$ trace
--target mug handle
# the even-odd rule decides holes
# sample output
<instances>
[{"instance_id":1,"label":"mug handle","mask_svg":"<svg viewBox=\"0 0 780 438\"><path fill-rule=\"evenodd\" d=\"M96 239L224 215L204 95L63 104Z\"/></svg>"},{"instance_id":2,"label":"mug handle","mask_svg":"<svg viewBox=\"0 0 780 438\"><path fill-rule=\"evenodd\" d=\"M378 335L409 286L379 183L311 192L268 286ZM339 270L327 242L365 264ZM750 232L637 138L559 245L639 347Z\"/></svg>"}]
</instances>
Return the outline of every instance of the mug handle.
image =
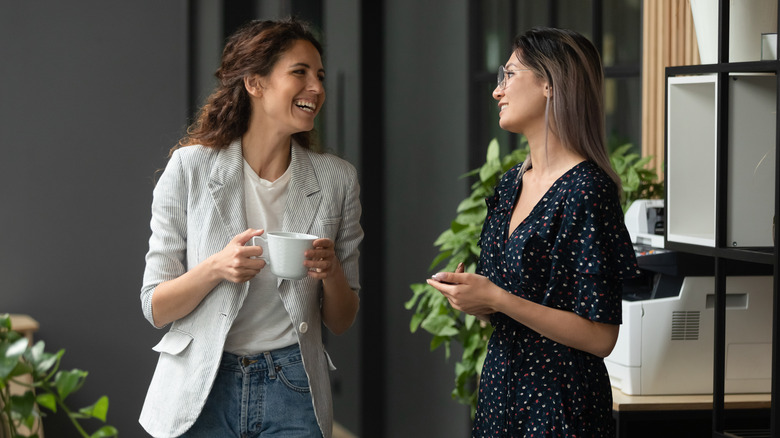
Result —
<instances>
[{"instance_id":1,"label":"mug handle","mask_svg":"<svg viewBox=\"0 0 780 438\"><path fill-rule=\"evenodd\" d=\"M264 234L259 236L254 236L251 241L253 246L259 246L263 248L263 255L256 257L252 258L258 258L264 260L266 264L270 266L271 262L269 258L265 255L268 254L268 241Z\"/></svg>"}]
</instances>

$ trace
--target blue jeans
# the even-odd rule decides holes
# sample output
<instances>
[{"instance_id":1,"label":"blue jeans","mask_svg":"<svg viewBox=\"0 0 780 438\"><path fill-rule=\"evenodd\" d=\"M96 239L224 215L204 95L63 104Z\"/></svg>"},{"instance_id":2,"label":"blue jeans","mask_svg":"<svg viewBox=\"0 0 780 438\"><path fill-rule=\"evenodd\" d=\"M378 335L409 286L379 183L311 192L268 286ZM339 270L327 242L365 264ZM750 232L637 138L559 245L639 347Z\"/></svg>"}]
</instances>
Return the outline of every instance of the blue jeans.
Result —
<instances>
[{"instance_id":1,"label":"blue jeans","mask_svg":"<svg viewBox=\"0 0 780 438\"><path fill-rule=\"evenodd\" d=\"M316 418L310 394L308 378L304 369L299 346L295 345L251 356L238 356L224 352L214 384L200 415L191 429L181 436L186 438L257 437L291 438L296 437L322 437Z\"/></svg>"}]
</instances>

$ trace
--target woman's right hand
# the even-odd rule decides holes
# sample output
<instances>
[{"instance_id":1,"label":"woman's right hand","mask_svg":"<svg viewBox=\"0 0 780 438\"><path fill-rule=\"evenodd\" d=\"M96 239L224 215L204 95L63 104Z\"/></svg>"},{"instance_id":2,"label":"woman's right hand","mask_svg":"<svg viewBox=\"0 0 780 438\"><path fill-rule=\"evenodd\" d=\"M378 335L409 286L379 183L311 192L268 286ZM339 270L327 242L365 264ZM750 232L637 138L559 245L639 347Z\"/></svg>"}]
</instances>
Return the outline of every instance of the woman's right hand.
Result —
<instances>
[{"instance_id":1,"label":"woman's right hand","mask_svg":"<svg viewBox=\"0 0 780 438\"><path fill-rule=\"evenodd\" d=\"M263 234L264 230L247 229L233 238L221 251L211 256L179 277L159 284L155 289L152 295L152 312L154 323L158 328L186 316L223 280L238 283L249 281L266 266L266 262L258 257L262 254L262 247L256 246L245 246L253 237Z\"/></svg>"},{"instance_id":2,"label":"woman's right hand","mask_svg":"<svg viewBox=\"0 0 780 438\"><path fill-rule=\"evenodd\" d=\"M259 258L262 253L262 247L258 246L245 246L253 237L262 235L264 230L255 230L250 228L237 235L219 252L209 257L208 261L213 271L219 280L225 280L237 283L249 281L265 267L266 263L263 259Z\"/></svg>"}]
</instances>

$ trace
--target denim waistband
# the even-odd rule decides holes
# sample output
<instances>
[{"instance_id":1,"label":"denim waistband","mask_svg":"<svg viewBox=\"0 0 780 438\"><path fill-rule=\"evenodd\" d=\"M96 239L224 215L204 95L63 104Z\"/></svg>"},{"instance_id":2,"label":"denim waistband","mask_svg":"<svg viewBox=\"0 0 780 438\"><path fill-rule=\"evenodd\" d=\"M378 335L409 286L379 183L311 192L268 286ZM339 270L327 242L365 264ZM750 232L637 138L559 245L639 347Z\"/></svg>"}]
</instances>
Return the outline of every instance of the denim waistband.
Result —
<instances>
[{"instance_id":1,"label":"denim waistband","mask_svg":"<svg viewBox=\"0 0 780 438\"><path fill-rule=\"evenodd\" d=\"M302 361L299 345L297 343L292 345L275 350L247 356L240 356L227 352L223 352L220 365L221 370L242 372L247 373L263 371L277 367L281 367Z\"/></svg>"}]
</instances>

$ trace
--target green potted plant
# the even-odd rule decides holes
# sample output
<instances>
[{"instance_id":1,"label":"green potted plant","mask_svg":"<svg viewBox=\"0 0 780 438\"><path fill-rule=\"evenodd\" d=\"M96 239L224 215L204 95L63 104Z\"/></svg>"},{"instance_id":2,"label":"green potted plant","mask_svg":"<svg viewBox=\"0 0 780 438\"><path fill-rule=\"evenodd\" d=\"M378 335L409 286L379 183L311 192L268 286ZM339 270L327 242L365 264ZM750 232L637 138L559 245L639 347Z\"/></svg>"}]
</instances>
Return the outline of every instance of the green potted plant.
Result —
<instances>
[{"instance_id":1,"label":"green potted plant","mask_svg":"<svg viewBox=\"0 0 780 438\"><path fill-rule=\"evenodd\" d=\"M463 354L455 364L455 385L451 396L459 402L471 406L472 417L476 409L477 393L477 382L487 351L487 341L492 333L492 326L479 320L472 316L453 309L442 295L426 283L410 284L413 295L405 304L406 309L414 311L410 323L410 331L414 334L420 327L432 335L431 352L443 345L445 350L445 358L449 359L451 352L451 343L455 342L463 347ZM478 241L487 212L485 198L491 195L501 176L508 170L525 159L528 153L527 143L523 137L521 147L501 157L497 139L492 140L488 147L486 161L481 167L462 176L464 177L479 176L471 187L471 194L458 205L456 217L434 243L440 251L429 267L430 271L452 271L462 262L466 272L475 272L480 252ZM618 144L613 141L610 147L610 162L620 176L624 193L622 204L624 213L633 200L659 198L663 193L663 186L654 171L644 168L653 157L641 158L638 154L631 152L632 144Z\"/></svg>"},{"instance_id":2,"label":"green potted plant","mask_svg":"<svg viewBox=\"0 0 780 438\"><path fill-rule=\"evenodd\" d=\"M94 404L80 409L74 410L66 404L67 397L77 391L84 385L88 372L77 369L67 371L58 369L65 350L60 350L56 353L46 353L43 340L30 347L27 339L11 328L11 320L8 314L0 315L0 434L14 438L22 436L33 438L39 437L40 418L44 415L38 407L42 407L53 413L60 411L65 413L81 436L88 438L115 437L118 433L116 429L109 425L104 425L92 434L86 432L80 421L88 419L98 419L105 424L108 408L108 397L102 396ZM12 393L11 388L12 383L18 388L22 388L21 394Z\"/></svg>"}]
</instances>

